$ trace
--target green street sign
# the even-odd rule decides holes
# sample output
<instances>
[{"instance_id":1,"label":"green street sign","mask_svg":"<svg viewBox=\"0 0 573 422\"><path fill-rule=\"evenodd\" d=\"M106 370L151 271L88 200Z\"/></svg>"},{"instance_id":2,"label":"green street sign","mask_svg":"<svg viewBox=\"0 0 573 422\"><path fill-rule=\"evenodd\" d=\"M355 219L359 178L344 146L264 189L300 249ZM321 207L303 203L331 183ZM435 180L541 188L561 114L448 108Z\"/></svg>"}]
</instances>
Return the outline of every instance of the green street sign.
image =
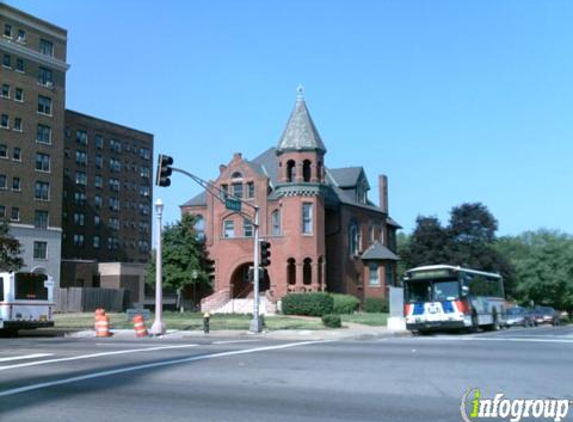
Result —
<instances>
[{"instance_id":1,"label":"green street sign","mask_svg":"<svg viewBox=\"0 0 573 422\"><path fill-rule=\"evenodd\" d=\"M240 212L241 210L241 203L239 200L235 199L227 198L225 201L225 207L229 210L237 212Z\"/></svg>"}]
</instances>

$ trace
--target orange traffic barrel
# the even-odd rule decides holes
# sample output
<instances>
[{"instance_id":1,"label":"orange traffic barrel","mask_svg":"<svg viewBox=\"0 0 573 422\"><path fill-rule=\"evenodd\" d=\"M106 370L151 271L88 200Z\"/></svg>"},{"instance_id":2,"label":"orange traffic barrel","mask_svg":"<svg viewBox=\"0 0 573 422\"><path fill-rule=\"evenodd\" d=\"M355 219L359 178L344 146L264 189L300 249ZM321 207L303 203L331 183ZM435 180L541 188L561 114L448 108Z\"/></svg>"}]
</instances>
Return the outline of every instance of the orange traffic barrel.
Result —
<instances>
[{"instance_id":1,"label":"orange traffic barrel","mask_svg":"<svg viewBox=\"0 0 573 422\"><path fill-rule=\"evenodd\" d=\"M109 316L105 315L100 315L96 316L95 328L96 332L96 337L107 337L111 336L109 324Z\"/></svg>"},{"instance_id":2,"label":"orange traffic barrel","mask_svg":"<svg viewBox=\"0 0 573 422\"><path fill-rule=\"evenodd\" d=\"M148 336L148 332L144 321L144 317L142 315L138 314L133 317L134 328L136 335L137 338L147 337Z\"/></svg>"},{"instance_id":3,"label":"orange traffic barrel","mask_svg":"<svg viewBox=\"0 0 573 422\"><path fill-rule=\"evenodd\" d=\"M97 308L96 310L95 308L94 324L94 328L97 332L97 325L98 317L101 316L105 315L105 309L101 308Z\"/></svg>"}]
</instances>

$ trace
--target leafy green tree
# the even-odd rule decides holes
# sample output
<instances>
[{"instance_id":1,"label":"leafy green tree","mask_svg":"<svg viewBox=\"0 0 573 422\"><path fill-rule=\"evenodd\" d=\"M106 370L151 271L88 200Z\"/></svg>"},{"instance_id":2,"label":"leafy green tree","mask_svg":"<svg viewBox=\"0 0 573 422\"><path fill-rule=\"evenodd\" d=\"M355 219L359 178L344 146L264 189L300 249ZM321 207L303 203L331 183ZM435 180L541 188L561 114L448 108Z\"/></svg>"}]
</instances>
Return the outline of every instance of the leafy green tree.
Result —
<instances>
[{"instance_id":1,"label":"leafy green tree","mask_svg":"<svg viewBox=\"0 0 573 422\"><path fill-rule=\"evenodd\" d=\"M24 264L23 259L19 256L21 252L21 246L19 241L10 235L9 230L9 226L6 221L0 219L0 272L11 272L18 271Z\"/></svg>"},{"instance_id":2,"label":"leafy green tree","mask_svg":"<svg viewBox=\"0 0 573 422\"><path fill-rule=\"evenodd\" d=\"M450 249L452 245L451 239L448 232L441 224L437 217L430 217L418 216L416 220L416 227L411 235L407 244L403 245L401 250L399 249L400 256L406 269L423 265L442 264L449 263L449 257L452 255Z\"/></svg>"},{"instance_id":3,"label":"leafy green tree","mask_svg":"<svg viewBox=\"0 0 573 422\"><path fill-rule=\"evenodd\" d=\"M180 221L165 227L163 231L162 248L163 288L172 290L180 293L183 288L188 285L209 285L210 281L207 271L207 255L203 240L198 238L195 228L195 217L185 214ZM155 286L155 259L152 259L148 265L146 281L148 285Z\"/></svg>"}]
</instances>

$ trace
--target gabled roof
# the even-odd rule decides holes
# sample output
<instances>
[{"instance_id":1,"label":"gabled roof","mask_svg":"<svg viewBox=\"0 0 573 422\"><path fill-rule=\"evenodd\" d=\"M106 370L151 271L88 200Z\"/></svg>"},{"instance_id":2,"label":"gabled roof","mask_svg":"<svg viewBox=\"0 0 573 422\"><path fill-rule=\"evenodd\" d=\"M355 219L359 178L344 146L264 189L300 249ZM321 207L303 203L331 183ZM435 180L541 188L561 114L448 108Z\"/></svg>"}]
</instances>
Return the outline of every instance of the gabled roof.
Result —
<instances>
[{"instance_id":1,"label":"gabled roof","mask_svg":"<svg viewBox=\"0 0 573 422\"><path fill-rule=\"evenodd\" d=\"M313 122L302 94L302 88L299 88L299 92L295 106L290 116L287 124L276 149L280 152L287 150L297 150L295 151L305 150L326 152L326 148Z\"/></svg>"},{"instance_id":2,"label":"gabled roof","mask_svg":"<svg viewBox=\"0 0 573 422\"><path fill-rule=\"evenodd\" d=\"M350 188L355 187L358 183L363 172L363 167L346 167L344 168L328 169L328 171L337 185L341 188Z\"/></svg>"},{"instance_id":3,"label":"gabled roof","mask_svg":"<svg viewBox=\"0 0 573 422\"><path fill-rule=\"evenodd\" d=\"M278 164L276 154L276 150L273 146L248 163L253 166L258 168L262 171L264 175L268 177L273 185L277 183L278 177Z\"/></svg>"},{"instance_id":4,"label":"gabled roof","mask_svg":"<svg viewBox=\"0 0 573 422\"><path fill-rule=\"evenodd\" d=\"M182 203L181 207L190 206L206 206L207 204L206 196L206 192L204 191L203 191L183 204Z\"/></svg>"},{"instance_id":5,"label":"gabled roof","mask_svg":"<svg viewBox=\"0 0 573 422\"><path fill-rule=\"evenodd\" d=\"M399 260L399 257L378 241L376 241L362 254L361 259L364 260Z\"/></svg>"}]
</instances>

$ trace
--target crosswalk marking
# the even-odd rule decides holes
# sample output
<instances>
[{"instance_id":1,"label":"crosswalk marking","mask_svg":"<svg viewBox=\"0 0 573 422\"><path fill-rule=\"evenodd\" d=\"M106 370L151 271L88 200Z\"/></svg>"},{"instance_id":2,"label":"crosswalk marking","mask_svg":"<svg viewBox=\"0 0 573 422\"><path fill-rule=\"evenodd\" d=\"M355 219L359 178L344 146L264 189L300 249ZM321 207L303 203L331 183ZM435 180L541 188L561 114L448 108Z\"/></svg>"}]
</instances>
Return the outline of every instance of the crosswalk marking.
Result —
<instances>
[{"instance_id":1,"label":"crosswalk marking","mask_svg":"<svg viewBox=\"0 0 573 422\"><path fill-rule=\"evenodd\" d=\"M54 354L48 353L38 353L34 354L27 355L8 357L4 358L0 358L0 362L4 362L20 360L31 359L51 356Z\"/></svg>"}]
</instances>

